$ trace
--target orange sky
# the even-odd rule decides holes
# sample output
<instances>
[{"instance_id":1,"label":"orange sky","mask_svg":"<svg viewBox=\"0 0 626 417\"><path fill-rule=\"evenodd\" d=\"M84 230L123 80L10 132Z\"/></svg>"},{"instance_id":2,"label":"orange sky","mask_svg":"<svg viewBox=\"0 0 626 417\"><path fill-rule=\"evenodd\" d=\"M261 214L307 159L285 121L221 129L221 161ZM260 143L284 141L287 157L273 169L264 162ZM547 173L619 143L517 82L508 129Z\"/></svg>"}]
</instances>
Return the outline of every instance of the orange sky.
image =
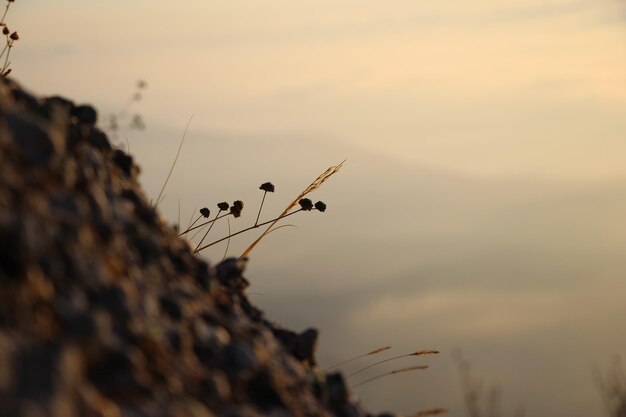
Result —
<instances>
[{"instance_id":1,"label":"orange sky","mask_svg":"<svg viewBox=\"0 0 626 417\"><path fill-rule=\"evenodd\" d=\"M106 106L116 106L137 77L151 82L144 110L152 123L181 129L190 115L195 114L194 128L236 133L304 133L350 143L400 158L439 168L476 175L515 175L586 180L626 175L622 156L626 150L623 134L626 124L626 32L624 4L613 0L426 1L316 1L212 2L193 0L183 3L168 1L32 1L16 4L11 17L23 38L13 54L15 76L40 92L61 92Z\"/></svg>"}]
</instances>

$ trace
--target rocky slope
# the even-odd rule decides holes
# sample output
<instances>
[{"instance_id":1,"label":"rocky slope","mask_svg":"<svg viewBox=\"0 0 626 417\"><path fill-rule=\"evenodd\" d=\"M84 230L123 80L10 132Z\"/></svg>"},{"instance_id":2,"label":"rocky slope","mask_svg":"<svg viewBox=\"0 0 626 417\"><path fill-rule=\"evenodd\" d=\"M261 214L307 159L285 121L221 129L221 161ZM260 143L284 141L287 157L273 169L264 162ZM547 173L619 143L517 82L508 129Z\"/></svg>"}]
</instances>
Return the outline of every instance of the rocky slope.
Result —
<instances>
[{"instance_id":1,"label":"rocky slope","mask_svg":"<svg viewBox=\"0 0 626 417\"><path fill-rule=\"evenodd\" d=\"M105 134L95 127L97 113L91 106L77 106L62 97L36 98L9 80L0 82L0 416L133 416L207 417L212 416L367 416L351 399L341 374L324 375L316 367L314 355L317 331L311 328L299 334L273 324L246 299L243 262L232 259L212 267L192 254L191 249L149 204L137 181L139 170L131 156L111 146Z\"/></svg>"}]
</instances>

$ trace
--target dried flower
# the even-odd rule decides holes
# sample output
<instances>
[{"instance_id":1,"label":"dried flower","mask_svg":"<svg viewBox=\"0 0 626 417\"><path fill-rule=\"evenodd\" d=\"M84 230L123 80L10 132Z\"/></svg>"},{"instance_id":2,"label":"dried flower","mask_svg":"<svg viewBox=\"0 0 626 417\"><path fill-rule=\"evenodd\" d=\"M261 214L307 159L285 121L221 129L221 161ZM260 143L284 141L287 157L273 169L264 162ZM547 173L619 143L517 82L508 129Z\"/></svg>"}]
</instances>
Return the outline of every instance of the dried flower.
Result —
<instances>
[{"instance_id":1,"label":"dried flower","mask_svg":"<svg viewBox=\"0 0 626 417\"><path fill-rule=\"evenodd\" d=\"M263 183L259 188L264 191L267 192L274 192L275 190L275 188L273 184L269 182L265 182L267 183Z\"/></svg>"},{"instance_id":2,"label":"dried flower","mask_svg":"<svg viewBox=\"0 0 626 417\"><path fill-rule=\"evenodd\" d=\"M299 204L302 209L303 210L308 211L312 210L314 206L312 201L310 199L306 198L303 198L299 200Z\"/></svg>"},{"instance_id":3,"label":"dried flower","mask_svg":"<svg viewBox=\"0 0 626 417\"><path fill-rule=\"evenodd\" d=\"M233 202L233 206L237 208L241 211L243 208L244 204L241 200L237 200Z\"/></svg>"},{"instance_id":4,"label":"dried flower","mask_svg":"<svg viewBox=\"0 0 626 417\"><path fill-rule=\"evenodd\" d=\"M3 29L3 33L4 35L8 35L10 32L10 30L5 26Z\"/></svg>"},{"instance_id":5,"label":"dried flower","mask_svg":"<svg viewBox=\"0 0 626 417\"><path fill-rule=\"evenodd\" d=\"M219 210L224 211L228 210L230 206L227 202L220 202L222 203L218 203L217 205L219 209Z\"/></svg>"},{"instance_id":6,"label":"dried flower","mask_svg":"<svg viewBox=\"0 0 626 417\"><path fill-rule=\"evenodd\" d=\"M203 207L205 208L200 209L200 213L203 217L208 218L210 215L210 211L207 207Z\"/></svg>"},{"instance_id":7,"label":"dried flower","mask_svg":"<svg viewBox=\"0 0 626 417\"><path fill-rule=\"evenodd\" d=\"M323 212L325 211L327 207L325 203L321 201L317 201L315 204L315 207L318 211Z\"/></svg>"},{"instance_id":8,"label":"dried flower","mask_svg":"<svg viewBox=\"0 0 626 417\"><path fill-rule=\"evenodd\" d=\"M10 40L11 39L15 41L19 39L18 33L17 32L13 32L10 36Z\"/></svg>"},{"instance_id":9,"label":"dried flower","mask_svg":"<svg viewBox=\"0 0 626 417\"><path fill-rule=\"evenodd\" d=\"M234 205L230 207L230 213L236 218L240 217L241 215L241 208L240 208L237 206Z\"/></svg>"}]
</instances>

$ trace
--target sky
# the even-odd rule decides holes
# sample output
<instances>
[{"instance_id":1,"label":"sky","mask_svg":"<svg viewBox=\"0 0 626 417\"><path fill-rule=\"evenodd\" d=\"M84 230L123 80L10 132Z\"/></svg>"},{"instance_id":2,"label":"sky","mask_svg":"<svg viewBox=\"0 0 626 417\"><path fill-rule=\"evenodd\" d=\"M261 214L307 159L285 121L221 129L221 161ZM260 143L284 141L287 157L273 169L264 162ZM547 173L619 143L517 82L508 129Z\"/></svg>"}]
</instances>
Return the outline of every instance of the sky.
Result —
<instances>
[{"instance_id":1,"label":"sky","mask_svg":"<svg viewBox=\"0 0 626 417\"><path fill-rule=\"evenodd\" d=\"M624 318L626 209L626 2L615 0L411 1L407 0L285 1L130 0L31 0L13 4L7 21L21 36L11 55L14 78L39 95L59 94L96 105L102 116L120 110L139 78L149 82L142 101L135 104L148 126L144 132L129 131L119 146L128 146L143 170L141 180L152 199L157 196L188 120L193 117L179 161L160 208L173 223L186 224L195 208L225 200L244 199L248 218L230 225L235 229L254 221L261 182L272 181L278 189L266 202L263 217L276 213L327 167L347 159L342 170L312 196L328 203L328 212L293 216L294 227L275 232L252 253L248 271L254 299L272 318L300 330L312 325L322 330L319 356L322 366L390 343L395 354L429 348L442 350L441 355L423 360L432 367L424 373L387 378L354 390L369 408L407 413L440 405L449 408L451 417L464 415L459 376L450 353L460 348L477 375L501 388L504 416L523 408L527 415L582 416L603 414L601 399L593 378L593 369L607 366L612 355L625 354ZM229 255L238 255L255 236L232 240ZM220 261L226 247L220 246L205 254L210 261Z\"/></svg>"}]
</instances>

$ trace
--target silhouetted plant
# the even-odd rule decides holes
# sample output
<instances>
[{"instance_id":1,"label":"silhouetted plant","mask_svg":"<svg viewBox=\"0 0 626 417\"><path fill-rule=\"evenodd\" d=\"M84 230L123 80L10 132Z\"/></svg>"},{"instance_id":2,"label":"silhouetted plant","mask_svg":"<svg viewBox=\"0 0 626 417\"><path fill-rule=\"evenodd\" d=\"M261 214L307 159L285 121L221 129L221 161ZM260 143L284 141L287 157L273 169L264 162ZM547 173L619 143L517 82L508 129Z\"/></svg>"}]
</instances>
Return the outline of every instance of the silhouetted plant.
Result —
<instances>
[{"instance_id":1,"label":"silhouetted plant","mask_svg":"<svg viewBox=\"0 0 626 417\"><path fill-rule=\"evenodd\" d=\"M620 358L616 356L607 370L604 375L600 372L596 372L596 380L605 404L609 417L626 417L626 374L621 363Z\"/></svg>"},{"instance_id":2,"label":"silhouetted plant","mask_svg":"<svg viewBox=\"0 0 626 417\"><path fill-rule=\"evenodd\" d=\"M400 373L410 372L418 370L423 370L428 368L427 364L408 367L392 370L376 376L368 379L350 387L353 389L381 378L383 377Z\"/></svg>"},{"instance_id":3,"label":"silhouetted plant","mask_svg":"<svg viewBox=\"0 0 626 417\"><path fill-rule=\"evenodd\" d=\"M349 378L371 368L379 365L385 363L407 357L416 356L423 356L437 354L440 352L436 350L432 350L420 350L410 353L396 356L375 362L359 369L346 376Z\"/></svg>"},{"instance_id":4,"label":"silhouetted plant","mask_svg":"<svg viewBox=\"0 0 626 417\"><path fill-rule=\"evenodd\" d=\"M144 93L148 86L146 81L142 80L138 80L135 85L134 89L124 104L117 113L110 114L108 118L108 124L103 128L109 135L112 139L117 140L121 134L134 130L144 130L146 126L143 118L140 113L132 111L136 104L142 100Z\"/></svg>"},{"instance_id":5,"label":"silhouetted plant","mask_svg":"<svg viewBox=\"0 0 626 417\"><path fill-rule=\"evenodd\" d=\"M11 5L16 1L14 0L8 0L6 5L2 16L0 19L0 27L2 27L2 32L5 37L5 45L0 53L0 60L4 59L0 68L0 77L6 78L12 71L10 67L11 62L9 61L11 51L15 42L19 39L19 34L15 31L11 31L7 25L5 20Z\"/></svg>"},{"instance_id":6,"label":"silhouetted plant","mask_svg":"<svg viewBox=\"0 0 626 417\"><path fill-rule=\"evenodd\" d=\"M388 350L391 349L391 346L385 346L373 350L367 353L359 355L358 356L349 358L350 359L343 360L323 370L327 372L337 367L341 366L359 359L378 354Z\"/></svg>"},{"instance_id":7,"label":"silhouetted plant","mask_svg":"<svg viewBox=\"0 0 626 417\"><path fill-rule=\"evenodd\" d=\"M270 225L246 250L241 257L245 257L259 241L273 231L289 225L276 226L279 221L303 211L309 212L314 211L325 212L328 206L320 200L315 203L305 196L317 189L331 176L339 170L343 163L336 166L332 166L319 176L303 191L297 197L280 215L267 221L259 222L267 194L275 192L275 186L270 182L266 182L260 185L259 189L264 192L255 221L253 225L232 233L230 231L229 215L235 218L241 217L244 205L243 201L237 200L230 205L224 201L216 205L219 210L213 219L197 224L203 218L209 218L210 210L206 207L201 209L198 217L194 220L187 229L180 233L179 236L184 236L195 230L201 231L203 227L208 227L202 238L196 246L194 254L210 247L244 233L265 226ZM224 218L228 221L229 233L225 236L202 246L202 244L217 221ZM158 202L167 182L168 176L156 201ZM170 175L178 157L178 153L170 170ZM179 151L182 146L182 139Z\"/></svg>"},{"instance_id":8,"label":"silhouetted plant","mask_svg":"<svg viewBox=\"0 0 626 417\"><path fill-rule=\"evenodd\" d=\"M491 386L485 394L483 381L472 374L470 364L464 357L460 351L456 351L453 356L460 373L462 390L467 412L469 417L497 417L501 415L500 406L500 389L496 386ZM523 408L519 408L515 414L516 417L523 417L525 413Z\"/></svg>"}]
</instances>

